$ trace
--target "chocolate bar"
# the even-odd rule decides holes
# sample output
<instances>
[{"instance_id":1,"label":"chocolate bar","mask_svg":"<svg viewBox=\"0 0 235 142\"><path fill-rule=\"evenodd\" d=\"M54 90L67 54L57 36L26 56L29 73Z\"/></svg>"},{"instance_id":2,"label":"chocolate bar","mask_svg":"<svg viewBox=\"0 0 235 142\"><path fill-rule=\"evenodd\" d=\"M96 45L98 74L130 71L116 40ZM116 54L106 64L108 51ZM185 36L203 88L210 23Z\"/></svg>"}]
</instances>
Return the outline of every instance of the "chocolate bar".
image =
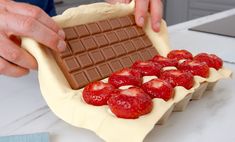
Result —
<instances>
[{"instance_id":1,"label":"chocolate bar","mask_svg":"<svg viewBox=\"0 0 235 142\"><path fill-rule=\"evenodd\" d=\"M157 54L157 50L153 47L152 43L148 37L145 33L142 28L138 27L135 22L133 14L129 16L126 16L117 18L109 19L101 21L65 28L64 29L66 36L67 49L63 53L59 53L53 52L55 58L58 65L61 69L70 85L72 89L79 89L91 82L103 79L109 76L110 74L123 68L130 67L135 61L140 60L145 61L150 59Z\"/></svg>"}]
</instances>

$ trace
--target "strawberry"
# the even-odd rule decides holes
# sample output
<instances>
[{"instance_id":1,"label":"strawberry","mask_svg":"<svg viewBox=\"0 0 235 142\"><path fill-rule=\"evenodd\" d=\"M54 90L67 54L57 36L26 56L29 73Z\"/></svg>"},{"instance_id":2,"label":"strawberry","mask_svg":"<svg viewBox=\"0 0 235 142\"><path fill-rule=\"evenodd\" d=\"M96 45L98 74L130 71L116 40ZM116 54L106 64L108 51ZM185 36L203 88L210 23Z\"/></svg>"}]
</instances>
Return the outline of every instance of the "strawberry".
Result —
<instances>
[{"instance_id":1,"label":"strawberry","mask_svg":"<svg viewBox=\"0 0 235 142\"><path fill-rule=\"evenodd\" d=\"M179 60L184 59L188 59L192 60L193 58L193 56L189 51L185 50L172 50L172 51L168 53L167 57L171 59L175 59L179 61Z\"/></svg>"},{"instance_id":2,"label":"strawberry","mask_svg":"<svg viewBox=\"0 0 235 142\"><path fill-rule=\"evenodd\" d=\"M131 88L124 90L118 90L112 93L112 95L108 101L108 105L110 109L117 117L122 118L131 119L135 119L143 115L150 113L153 107L153 104L150 96L145 93L141 88L135 87L131 87Z\"/></svg>"},{"instance_id":3,"label":"strawberry","mask_svg":"<svg viewBox=\"0 0 235 142\"><path fill-rule=\"evenodd\" d=\"M144 76L159 76L162 66L160 64L152 62L153 61L136 61L132 66L132 68L137 70Z\"/></svg>"},{"instance_id":4,"label":"strawberry","mask_svg":"<svg viewBox=\"0 0 235 142\"><path fill-rule=\"evenodd\" d=\"M223 63L222 59L215 55L213 54L201 53L197 55L194 57L194 60L196 60L200 62L205 62L208 66L217 69L215 70L219 70L221 67L222 69Z\"/></svg>"},{"instance_id":5,"label":"strawberry","mask_svg":"<svg viewBox=\"0 0 235 142\"><path fill-rule=\"evenodd\" d=\"M169 82L173 87L178 86L182 86L186 88L187 89L188 89L192 88L194 84L194 80L193 75L189 72L185 72L178 70L166 70L161 73L160 78Z\"/></svg>"},{"instance_id":6,"label":"strawberry","mask_svg":"<svg viewBox=\"0 0 235 142\"><path fill-rule=\"evenodd\" d=\"M142 82L142 78L141 74L138 70L126 68L124 69L123 69L119 71L113 73L109 78L108 82L117 88L122 87L120 86L130 85L137 86L141 86Z\"/></svg>"},{"instance_id":7,"label":"strawberry","mask_svg":"<svg viewBox=\"0 0 235 142\"><path fill-rule=\"evenodd\" d=\"M179 70L186 71L192 73L194 75L196 75L206 78L209 76L209 68L207 64L203 62L201 62L194 60L188 60L184 61L185 62L179 64L178 67Z\"/></svg>"},{"instance_id":8,"label":"strawberry","mask_svg":"<svg viewBox=\"0 0 235 142\"><path fill-rule=\"evenodd\" d=\"M166 101L167 101L172 98L174 90L170 83L164 80L160 79L152 79L151 81L147 82L142 85L142 89L153 98L160 98Z\"/></svg>"},{"instance_id":9,"label":"strawberry","mask_svg":"<svg viewBox=\"0 0 235 142\"><path fill-rule=\"evenodd\" d=\"M164 67L171 66L175 66L175 68L178 64L178 61L175 59L170 59L159 55L155 55L157 56L153 57L152 61L158 63Z\"/></svg>"},{"instance_id":10,"label":"strawberry","mask_svg":"<svg viewBox=\"0 0 235 142\"><path fill-rule=\"evenodd\" d=\"M116 88L112 85L107 83L104 83L100 81L96 81L96 82L91 83L86 86L83 91L83 100L87 103L92 105L99 106L105 105L107 104L107 100L110 98L111 94L115 89Z\"/></svg>"},{"instance_id":11,"label":"strawberry","mask_svg":"<svg viewBox=\"0 0 235 142\"><path fill-rule=\"evenodd\" d=\"M210 56L212 59L214 63L214 68L217 70L221 69L223 66L223 60L214 54L210 54Z\"/></svg>"}]
</instances>

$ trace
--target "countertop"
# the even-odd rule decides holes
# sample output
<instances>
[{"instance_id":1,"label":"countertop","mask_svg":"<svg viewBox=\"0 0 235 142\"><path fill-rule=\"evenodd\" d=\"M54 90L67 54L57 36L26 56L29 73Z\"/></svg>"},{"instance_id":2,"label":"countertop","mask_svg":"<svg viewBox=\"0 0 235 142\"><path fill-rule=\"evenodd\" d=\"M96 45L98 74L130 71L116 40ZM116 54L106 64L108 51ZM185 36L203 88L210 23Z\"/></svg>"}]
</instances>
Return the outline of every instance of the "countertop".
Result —
<instances>
[{"instance_id":1,"label":"countertop","mask_svg":"<svg viewBox=\"0 0 235 142\"><path fill-rule=\"evenodd\" d=\"M50 111L41 95L37 78L37 72L32 72L27 76L22 78L16 79L3 76L0 76L0 135L24 134L38 132L50 132L52 142L103 142L100 138L93 133L87 130L73 127L59 119ZM234 134L235 130L235 86L234 88L235 79L221 80L213 91L207 91L202 99L197 101L192 101L184 112L173 113L173 114L165 125L161 126L156 126L152 132L147 136L144 142L209 142L207 141L219 142L223 141L230 142L235 142L235 136ZM232 38L197 32L189 31L187 29L194 26L235 14L235 9L234 9L184 23L169 27L170 41L173 49L187 49L193 53L204 52L215 53L225 60L225 66L235 72L235 39Z\"/></svg>"}]
</instances>

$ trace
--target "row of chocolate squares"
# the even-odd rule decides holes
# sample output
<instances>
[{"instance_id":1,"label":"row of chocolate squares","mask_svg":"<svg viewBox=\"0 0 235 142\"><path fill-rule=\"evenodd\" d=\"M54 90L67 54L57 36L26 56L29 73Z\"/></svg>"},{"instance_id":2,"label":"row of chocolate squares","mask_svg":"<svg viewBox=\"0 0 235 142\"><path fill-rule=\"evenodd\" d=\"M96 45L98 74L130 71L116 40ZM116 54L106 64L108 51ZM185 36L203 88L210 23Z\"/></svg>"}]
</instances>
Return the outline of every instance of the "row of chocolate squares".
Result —
<instances>
[{"instance_id":1,"label":"row of chocolate squares","mask_svg":"<svg viewBox=\"0 0 235 142\"><path fill-rule=\"evenodd\" d=\"M121 62L127 62L127 60L130 60L131 64L123 63L124 64L123 67L128 67L132 65L132 63L136 61L137 60L141 60L145 61L150 59L157 54L156 48L152 47L145 48L139 51L131 50L129 50L133 48L128 48L128 53L122 46L116 45L118 46L114 46L114 48L110 47L104 48L100 50L101 49L97 49L90 52L86 52L81 54L70 56L62 59L63 61L63 63L66 67L67 71L72 72L82 68L87 68L87 67L96 65L104 62L108 62L112 60L121 60Z\"/></svg>"},{"instance_id":2,"label":"row of chocolate squares","mask_svg":"<svg viewBox=\"0 0 235 142\"><path fill-rule=\"evenodd\" d=\"M64 29L66 37L67 40L76 39L74 38L79 38L87 36L105 32L112 31L119 29L128 27L132 27L136 26L136 25L133 14L129 16L126 16L118 18L114 18L100 21L96 22L79 25L71 27L65 28ZM138 33L143 33L143 30L140 28L138 28L136 29Z\"/></svg>"},{"instance_id":3,"label":"row of chocolate squares","mask_svg":"<svg viewBox=\"0 0 235 142\"><path fill-rule=\"evenodd\" d=\"M137 52L130 53L126 55L124 55L120 57L108 60L100 60L101 62L97 62L100 58L98 59L97 60L98 55L94 55L95 59L97 59L96 61L95 65L87 54L81 54L81 56L72 57L68 57L63 60L63 64L65 67L64 72L69 72L69 76L67 76L68 81L69 81L72 88L75 89L79 89L83 87L89 83L98 80L103 79L109 76L111 73L127 67L130 67L135 61L140 60L146 61L150 59L156 55L157 53L156 49L154 47L151 47L144 49Z\"/></svg>"},{"instance_id":4,"label":"row of chocolate squares","mask_svg":"<svg viewBox=\"0 0 235 142\"><path fill-rule=\"evenodd\" d=\"M103 47L103 48L111 46L116 47L114 46L120 45L124 47L127 52L132 52L128 50L139 50L143 48L152 46L152 44L148 37L146 36L137 37L130 40L121 41L121 42L117 39L112 38L112 40L111 42L107 40L106 39L104 35L99 36L101 37L95 38L91 37L79 39L73 40L67 42L67 50L61 53L61 57L65 57L70 55L73 54L77 54L88 51ZM111 37L110 35L109 37ZM98 39L99 38L101 39Z\"/></svg>"}]
</instances>

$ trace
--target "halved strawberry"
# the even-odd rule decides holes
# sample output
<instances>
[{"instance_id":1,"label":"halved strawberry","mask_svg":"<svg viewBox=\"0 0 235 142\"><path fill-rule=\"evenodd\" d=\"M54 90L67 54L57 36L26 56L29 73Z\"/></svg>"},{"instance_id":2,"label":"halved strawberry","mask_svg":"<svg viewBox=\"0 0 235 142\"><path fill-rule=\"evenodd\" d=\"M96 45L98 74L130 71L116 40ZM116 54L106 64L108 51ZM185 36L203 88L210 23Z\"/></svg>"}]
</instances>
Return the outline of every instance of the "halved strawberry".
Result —
<instances>
[{"instance_id":1,"label":"halved strawberry","mask_svg":"<svg viewBox=\"0 0 235 142\"><path fill-rule=\"evenodd\" d=\"M145 93L141 88L135 87L131 87L131 88L124 90L119 90L112 93L112 95L108 101L108 104L110 109L117 117L122 118L131 119L135 119L142 115L144 115L150 113L153 107L153 104L150 96Z\"/></svg>"},{"instance_id":2,"label":"halved strawberry","mask_svg":"<svg viewBox=\"0 0 235 142\"><path fill-rule=\"evenodd\" d=\"M83 91L83 99L86 103L97 106L105 105L107 104L107 100L110 98L111 94L115 89L116 88L112 85L108 83L105 83L101 81L98 81L91 83L86 86Z\"/></svg>"},{"instance_id":3,"label":"halved strawberry","mask_svg":"<svg viewBox=\"0 0 235 142\"><path fill-rule=\"evenodd\" d=\"M201 62L194 60L188 60L184 61L185 62L179 64L178 67L179 70L190 72L194 75L196 75L206 78L209 76L209 68L207 64L203 62Z\"/></svg>"},{"instance_id":4,"label":"halved strawberry","mask_svg":"<svg viewBox=\"0 0 235 142\"><path fill-rule=\"evenodd\" d=\"M174 90L170 83L164 80L160 79L152 79L151 81L147 82L142 85L142 89L153 98L160 98L165 100L166 101L167 101L173 97L173 94Z\"/></svg>"},{"instance_id":5,"label":"halved strawberry","mask_svg":"<svg viewBox=\"0 0 235 142\"><path fill-rule=\"evenodd\" d=\"M137 70L144 76L159 76L160 74L160 73L162 66L160 64L152 62L153 61L136 61L132 66L132 68Z\"/></svg>"},{"instance_id":6,"label":"halved strawberry","mask_svg":"<svg viewBox=\"0 0 235 142\"><path fill-rule=\"evenodd\" d=\"M158 63L164 67L171 66L175 66L175 67L178 65L178 61L175 59L171 59L164 57L160 55L155 55L157 56L153 57L152 61Z\"/></svg>"},{"instance_id":7,"label":"halved strawberry","mask_svg":"<svg viewBox=\"0 0 235 142\"><path fill-rule=\"evenodd\" d=\"M187 89L191 89L193 87L194 83L194 79L192 74L188 72L184 72L179 70L166 70L161 73L160 78L169 82L173 87L178 86L182 86L186 88Z\"/></svg>"},{"instance_id":8,"label":"halved strawberry","mask_svg":"<svg viewBox=\"0 0 235 142\"><path fill-rule=\"evenodd\" d=\"M113 73L109 78L108 82L114 86L118 88L118 87L123 86L130 85L137 86L141 86L142 82L142 78L141 73L137 70L128 68L124 68L126 69L123 69L119 71Z\"/></svg>"},{"instance_id":9,"label":"halved strawberry","mask_svg":"<svg viewBox=\"0 0 235 142\"><path fill-rule=\"evenodd\" d=\"M194 60L196 60L200 62L205 62L208 66L217 69L215 70L219 70L221 67L222 69L223 63L222 59L215 55L213 54L201 53L197 55L194 57Z\"/></svg>"},{"instance_id":10,"label":"halved strawberry","mask_svg":"<svg viewBox=\"0 0 235 142\"><path fill-rule=\"evenodd\" d=\"M175 59L179 61L179 60L184 59L188 59L192 60L193 58L193 56L189 51L185 50L172 50L172 51L168 53L167 57L171 59Z\"/></svg>"}]
</instances>

